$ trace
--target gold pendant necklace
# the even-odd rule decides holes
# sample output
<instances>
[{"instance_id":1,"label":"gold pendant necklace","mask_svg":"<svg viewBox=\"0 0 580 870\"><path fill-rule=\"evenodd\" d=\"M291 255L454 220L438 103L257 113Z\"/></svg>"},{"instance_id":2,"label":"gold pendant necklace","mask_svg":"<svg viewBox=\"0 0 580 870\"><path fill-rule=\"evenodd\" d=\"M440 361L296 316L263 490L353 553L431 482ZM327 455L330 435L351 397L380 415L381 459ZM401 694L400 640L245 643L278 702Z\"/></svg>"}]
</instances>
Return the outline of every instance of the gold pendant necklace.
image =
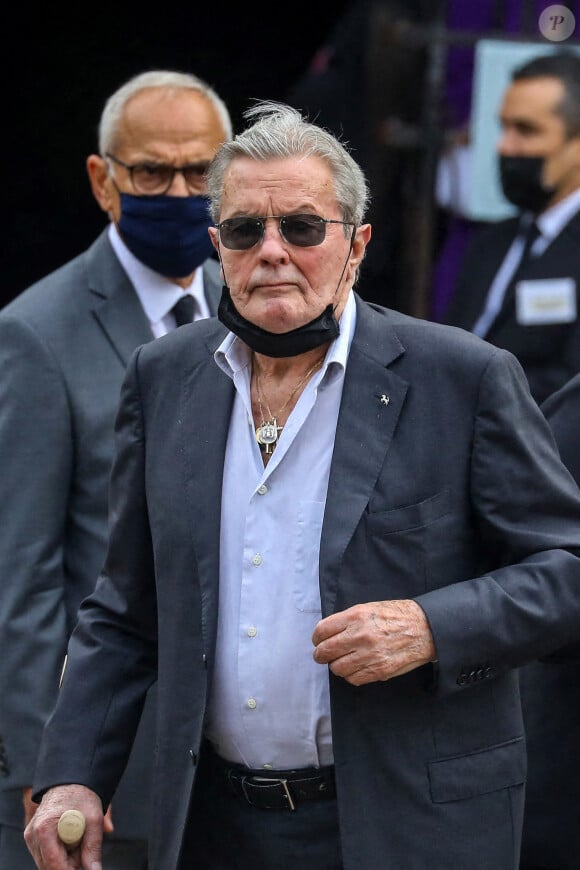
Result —
<instances>
[{"instance_id":1,"label":"gold pendant necklace","mask_svg":"<svg viewBox=\"0 0 580 870\"><path fill-rule=\"evenodd\" d=\"M266 455L271 455L276 445L283 427L278 425L277 420L297 392L314 372L321 367L324 360L324 358L313 365L305 374L295 386L286 400L276 413L272 413L267 402L262 394L259 372L256 369L256 383L258 404L262 421L261 425L256 428L255 433L256 440L260 447ZM262 398L268 414L268 420L264 418Z\"/></svg>"}]
</instances>

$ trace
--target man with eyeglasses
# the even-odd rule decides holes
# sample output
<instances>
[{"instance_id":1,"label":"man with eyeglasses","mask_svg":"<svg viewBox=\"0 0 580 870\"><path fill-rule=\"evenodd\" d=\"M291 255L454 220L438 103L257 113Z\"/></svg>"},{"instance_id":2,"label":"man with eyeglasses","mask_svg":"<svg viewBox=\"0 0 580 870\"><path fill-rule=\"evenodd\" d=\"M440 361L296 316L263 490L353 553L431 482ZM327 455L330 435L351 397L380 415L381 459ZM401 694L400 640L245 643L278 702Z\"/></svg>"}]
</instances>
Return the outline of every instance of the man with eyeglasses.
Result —
<instances>
[{"instance_id":1,"label":"man with eyeglasses","mask_svg":"<svg viewBox=\"0 0 580 870\"><path fill-rule=\"evenodd\" d=\"M217 147L232 134L231 119L222 100L207 83L192 75L170 70L147 71L125 82L106 102L99 125L99 153L87 157L88 176L96 201L109 218L109 225L86 252L28 289L0 312L0 453L3 458L0 488L0 867L4 870L25 870L34 866L22 833L36 806L29 798L41 731L56 699L67 643L81 600L93 590L105 553L107 529L107 488L113 454L114 420L124 370L134 348L175 329L180 323L216 314L222 282L208 232L210 220L204 175ZM154 698L151 692L134 751L107 818L103 866L108 870L141 870L146 867L154 744Z\"/></svg>"},{"instance_id":2,"label":"man with eyeglasses","mask_svg":"<svg viewBox=\"0 0 580 870\"><path fill-rule=\"evenodd\" d=\"M70 646L68 664L54 715L45 730L33 787L41 804L25 835L40 870L99 866L102 816L132 741L136 713L151 681L157 680L160 699L150 867L159 870L515 870L520 845L526 757L518 690L517 666L572 641L580 632L580 493L558 456L546 421L530 394L517 359L462 330L415 319L362 301L353 289L372 231L365 218L369 195L364 174L340 141L290 107L266 101L249 109L250 127L219 148L206 176L214 223L209 232L220 259L224 284L217 319L191 324L133 353L119 407L109 549L95 592L85 603ZM86 833L69 860L57 835L57 821L69 808L85 815Z\"/></svg>"}]
</instances>

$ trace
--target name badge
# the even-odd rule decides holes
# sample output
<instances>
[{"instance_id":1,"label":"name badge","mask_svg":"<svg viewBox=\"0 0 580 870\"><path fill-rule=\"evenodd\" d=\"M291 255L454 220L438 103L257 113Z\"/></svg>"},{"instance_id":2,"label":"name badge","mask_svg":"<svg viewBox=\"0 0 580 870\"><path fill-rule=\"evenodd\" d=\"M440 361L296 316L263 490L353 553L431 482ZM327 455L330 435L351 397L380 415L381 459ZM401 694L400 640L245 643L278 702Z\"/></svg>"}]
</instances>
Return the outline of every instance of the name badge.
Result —
<instances>
[{"instance_id":1,"label":"name badge","mask_svg":"<svg viewBox=\"0 0 580 870\"><path fill-rule=\"evenodd\" d=\"M518 323L524 326L558 324L569 323L575 321L577 316L576 285L574 278L527 280L519 282L516 286L516 318Z\"/></svg>"}]
</instances>

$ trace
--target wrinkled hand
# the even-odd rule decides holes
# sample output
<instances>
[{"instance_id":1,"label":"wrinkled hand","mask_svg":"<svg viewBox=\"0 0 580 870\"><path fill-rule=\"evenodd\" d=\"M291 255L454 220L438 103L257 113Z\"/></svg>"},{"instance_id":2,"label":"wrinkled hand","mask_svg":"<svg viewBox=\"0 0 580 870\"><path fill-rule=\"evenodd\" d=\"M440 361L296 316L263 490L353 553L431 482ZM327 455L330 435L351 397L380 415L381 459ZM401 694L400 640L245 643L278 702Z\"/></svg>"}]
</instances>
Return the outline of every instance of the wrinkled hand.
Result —
<instances>
[{"instance_id":1,"label":"wrinkled hand","mask_svg":"<svg viewBox=\"0 0 580 870\"><path fill-rule=\"evenodd\" d=\"M330 615L318 623L312 636L315 649L313 654L315 661L321 664L328 664L333 674L356 686L376 681L384 681L401 675L436 659L436 653L431 632L423 610L413 600L395 600L358 604L344 611Z\"/></svg>"},{"instance_id":2,"label":"wrinkled hand","mask_svg":"<svg viewBox=\"0 0 580 870\"><path fill-rule=\"evenodd\" d=\"M24 832L25 840L39 870L102 870L101 859L101 850L103 830L103 812L101 800L92 790L80 785L66 785L53 788L45 793L41 802ZM84 814L86 821L86 829L81 844L69 853L58 837L57 826L61 814L67 809L77 809Z\"/></svg>"}]
</instances>

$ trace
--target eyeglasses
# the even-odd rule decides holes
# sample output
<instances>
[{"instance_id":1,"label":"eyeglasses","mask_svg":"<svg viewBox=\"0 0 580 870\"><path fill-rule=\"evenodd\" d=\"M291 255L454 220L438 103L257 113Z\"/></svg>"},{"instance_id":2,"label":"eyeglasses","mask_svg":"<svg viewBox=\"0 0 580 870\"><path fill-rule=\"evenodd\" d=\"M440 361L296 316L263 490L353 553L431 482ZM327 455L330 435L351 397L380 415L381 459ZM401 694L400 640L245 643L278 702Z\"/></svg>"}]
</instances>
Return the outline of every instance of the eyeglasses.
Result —
<instances>
[{"instance_id":1,"label":"eyeglasses","mask_svg":"<svg viewBox=\"0 0 580 870\"><path fill-rule=\"evenodd\" d=\"M199 190L203 185L205 175L210 162L204 162L176 167L170 165L145 161L133 164L128 164L108 152L104 155L110 160L126 169L129 173L134 190L139 193L147 195L164 194L170 189L176 173L181 173L189 190Z\"/></svg>"},{"instance_id":2,"label":"eyeglasses","mask_svg":"<svg viewBox=\"0 0 580 870\"><path fill-rule=\"evenodd\" d=\"M311 214L293 214L278 216L254 217L244 216L227 219L216 225L220 235L220 240L226 248L234 250L248 250L263 240L265 229L265 221L271 218L279 221L279 232L286 243L301 247L308 247L320 245L326 237L326 228L328 224L338 224L355 227L354 223L346 221L327 219Z\"/></svg>"}]
</instances>

